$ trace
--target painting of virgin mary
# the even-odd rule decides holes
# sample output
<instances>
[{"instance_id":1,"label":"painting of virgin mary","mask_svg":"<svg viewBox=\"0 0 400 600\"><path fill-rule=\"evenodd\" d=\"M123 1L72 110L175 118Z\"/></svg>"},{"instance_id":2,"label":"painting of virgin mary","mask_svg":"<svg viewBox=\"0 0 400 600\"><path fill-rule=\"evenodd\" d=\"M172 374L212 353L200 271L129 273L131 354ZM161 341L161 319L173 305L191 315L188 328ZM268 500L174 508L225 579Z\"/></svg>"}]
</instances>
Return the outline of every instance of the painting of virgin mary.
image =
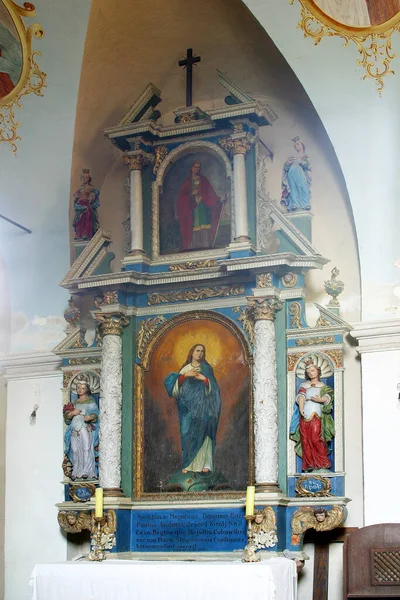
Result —
<instances>
[{"instance_id":1,"label":"painting of virgin mary","mask_svg":"<svg viewBox=\"0 0 400 600\"><path fill-rule=\"evenodd\" d=\"M249 474L249 417L250 375L247 353L240 338L226 326L224 319L210 319L197 314L195 318L177 317L177 322L168 332L161 336L152 353L148 367L143 374L143 445L143 489L144 493L215 492L226 490L232 491L244 489Z\"/></svg>"}]
</instances>

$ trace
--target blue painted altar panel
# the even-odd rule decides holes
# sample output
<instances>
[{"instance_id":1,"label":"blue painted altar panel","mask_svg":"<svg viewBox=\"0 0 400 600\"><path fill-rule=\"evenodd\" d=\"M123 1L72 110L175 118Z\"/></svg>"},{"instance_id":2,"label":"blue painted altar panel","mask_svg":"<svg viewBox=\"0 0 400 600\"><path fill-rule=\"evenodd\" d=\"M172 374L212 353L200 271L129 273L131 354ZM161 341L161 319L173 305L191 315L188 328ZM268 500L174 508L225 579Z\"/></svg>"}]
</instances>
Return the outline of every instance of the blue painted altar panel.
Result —
<instances>
[{"instance_id":1,"label":"blue painted altar panel","mask_svg":"<svg viewBox=\"0 0 400 600\"><path fill-rule=\"evenodd\" d=\"M141 552L187 552L230 551L243 549L247 542L246 524L243 508L231 509L156 510L132 510L131 533L131 550Z\"/></svg>"}]
</instances>

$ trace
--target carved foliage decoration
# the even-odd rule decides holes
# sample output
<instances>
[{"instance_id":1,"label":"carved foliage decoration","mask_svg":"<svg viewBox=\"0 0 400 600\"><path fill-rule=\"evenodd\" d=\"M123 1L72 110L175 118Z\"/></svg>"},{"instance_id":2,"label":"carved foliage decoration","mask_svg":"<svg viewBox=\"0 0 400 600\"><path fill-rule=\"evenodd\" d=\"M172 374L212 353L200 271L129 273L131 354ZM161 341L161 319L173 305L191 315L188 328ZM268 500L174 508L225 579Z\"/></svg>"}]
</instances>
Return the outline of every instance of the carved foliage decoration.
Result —
<instances>
[{"instance_id":1,"label":"carved foliage decoration","mask_svg":"<svg viewBox=\"0 0 400 600\"><path fill-rule=\"evenodd\" d=\"M301 321L301 307L300 303L296 302L292 302L290 305L289 309L290 321L290 329L300 329L304 328Z\"/></svg>"},{"instance_id":2,"label":"carved foliage decoration","mask_svg":"<svg viewBox=\"0 0 400 600\"><path fill-rule=\"evenodd\" d=\"M244 286L238 285L234 285L230 286L216 286L205 288L196 288L189 290L182 290L149 294L148 305L154 305L171 302L183 302L194 301L216 297L222 297L235 296L244 294Z\"/></svg>"},{"instance_id":3,"label":"carved foliage decoration","mask_svg":"<svg viewBox=\"0 0 400 600\"><path fill-rule=\"evenodd\" d=\"M303 355L304 357L305 352L300 352L302 353L288 354L287 359L288 370L289 372L293 371L297 363L300 359Z\"/></svg>"},{"instance_id":4,"label":"carved foliage decoration","mask_svg":"<svg viewBox=\"0 0 400 600\"><path fill-rule=\"evenodd\" d=\"M360 56L356 62L364 71L363 79L373 79L380 95L384 87L384 79L387 75L396 73L391 67L391 62L397 56L392 47L392 35L400 30L400 12L393 14L393 10L386 15L386 21L380 24L364 26L365 24L357 27L338 22L332 18L318 6L319 2L312 0L298 0L301 5L301 18L298 25L303 31L305 37L310 37L317 46L324 37L338 36L342 39L345 46L354 43ZM370 4L375 4L387 10L384 2ZM294 0L289 0L290 4L294 5ZM344 3L346 6L352 4Z\"/></svg>"},{"instance_id":5,"label":"carved foliage decoration","mask_svg":"<svg viewBox=\"0 0 400 600\"><path fill-rule=\"evenodd\" d=\"M146 320L141 323L137 338L137 356L139 360L143 357L146 347L153 335L161 325L165 322L165 318L161 316L158 316L154 318L150 318Z\"/></svg>"},{"instance_id":6,"label":"carved foliage decoration","mask_svg":"<svg viewBox=\"0 0 400 600\"><path fill-rule=\"evenodd\" d=\"M0 100L0 143L5 142L9 144L12 152L17 153L17 142L23 139L17 134L21 122L16 119L15 108L23 108L22 98L32 93L38 96L42 96L46 78L46 74L40 70L36 60L41 53L37 51L32 51L32 41L35 36L39 40L45 33L38 23L32 24L27 30L22 18L32 18L36 16L35 6L27 1L22 8L12 0L0 0L0 41L4 66L1 73L3 91Z\"/></svg>"},{"instance_id":7,"label":"carved foliage decoration","mask_svg":"<svg viewBox=\"0 0 400 600\"><path fill-rule=\"evenodd\" d=\"M204 259L206 260L192 261L188 261L184 263L175 264L169 265L169 270L173 272L178 272L188 270L193 270L197 269L215 267L218 265L217 260L213 259Z\"/></svg>"},{"instance_id":8,"label":"carved foliage decoration","mask_svg":"<svg viewBox=\"0 0 400 600\"><path fill-rule=\"evenodd\" d=\"M253 317L252 312L249 306L244 307L237 307L233 309L233 312L239 313L237 319L241 324L244 331L248 337L250 344L253 345L254 343L254 321Z\"/></svg>"},{"instance_id":9,"label":"carved foliage decoration","mask_svg":"<svg viewBox=\"0 0 400 600\"><path fill-rule=\"evenodd\" d=\"M310 346L322 344L330 344L335 342L335 338L332 336L327 336L325 337L317 337L319 338L312 337L301 339L297 339L295 343L296 343L296 346Z\"/></svg>"}]
</instances>

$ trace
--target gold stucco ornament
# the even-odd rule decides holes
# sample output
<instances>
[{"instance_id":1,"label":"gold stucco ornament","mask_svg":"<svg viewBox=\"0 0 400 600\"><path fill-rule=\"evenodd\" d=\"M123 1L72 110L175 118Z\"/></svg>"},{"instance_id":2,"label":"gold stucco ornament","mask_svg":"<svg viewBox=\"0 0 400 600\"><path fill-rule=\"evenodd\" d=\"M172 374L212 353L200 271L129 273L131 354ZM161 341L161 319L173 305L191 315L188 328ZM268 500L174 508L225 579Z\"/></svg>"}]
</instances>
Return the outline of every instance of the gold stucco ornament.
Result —
<instances>
[{"instance_id":1,"label":"gold stucco ornament","mask_svg":"<svg viewBox=\"0 0 400 600\"><path fill-rule=\"evenodd\" d=\"M357 61L357 65L363 68L365 72L363 78L374 80L380 95L384 87L384 79L387 75L396 73L391 67L391 62L397 56L392 47L392 35L400 30L400 9L396 6L396 2L378 2L368 3L364 0L298 0L301 5L301 18L298 25L303 31L305 37L313 38L315 46L319 44L324 37L340 37L347 47L352 41L356 46L360 56ZM294 0L289 0L290 4L294 4Z\"/></svg>"},{"instance_id":2,"label":"gold stucco ornament","mask_svg":"<svg viewBox=\"0 0 400 600\"><path fill-rule=\"evenodd\" d=\"M12 152L17 153L17 142L22 139L18 134L18 129L21 124L16 115L15 109L23 108L22 99L32 93L38 96L42 96L46 78L46 74L40 70L36 60L41 53L37 51L32 51L32 41L35 36L38 40L44 35L44 31L38 23L33 24L27 29L22 18L32 18L36 16L34 5L25 1L23 8L11 0L0 0L0 136L0 143L5 142L9 144Z\"/></svg>"}]
</instances>

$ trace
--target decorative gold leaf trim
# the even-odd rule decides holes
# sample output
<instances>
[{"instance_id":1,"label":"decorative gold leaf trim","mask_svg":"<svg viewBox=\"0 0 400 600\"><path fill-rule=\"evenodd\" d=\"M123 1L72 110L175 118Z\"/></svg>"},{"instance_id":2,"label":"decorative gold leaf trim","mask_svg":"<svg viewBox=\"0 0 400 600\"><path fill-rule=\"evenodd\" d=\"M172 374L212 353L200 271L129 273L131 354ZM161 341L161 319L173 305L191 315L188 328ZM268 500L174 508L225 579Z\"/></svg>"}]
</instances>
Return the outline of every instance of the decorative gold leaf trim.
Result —
<instances>
[{"instance_id":1,"label":"decorative gold leaf trim","mask_svg":"<svg viewBox=\"0 0 400 600\"><path fill-rule=\"evenodd\" d=\"M36 57L42 54L38 51L32 51L32 40L34 36L38 39L43 38L44 32L41 26L38 23L31 25L27 30L21 17L26 17L31 18L36 16L34 4L29 3L25 3L23 8L14 3L13 0L1 0L10 15L16 28L21 44L23 61L21 75L19 80L11 92L5 97L0 99L0 143L5 142L9 144L14 155L17 151L17 141L23 140L18 134L18 129L21 124L17 118L15 112L15 108L23 108L21 101L23 97L33 93L38 96L43 96L43 89L46 85L45 82L47 75L41 71L36 61Z\"/></svg>"},{"instance_id":2,"label":"decorative gold leaf trim","mask_svg":"<svg viewBox=\"0 0 400 600\"><path fill-rule=\"evenodd\" d=\"M364 28L352 27L339 23L328 16L311 0L298 0L301 5L301 18L297 26L304 31L304 36L314 39L314 45L318 45L324 37L340 37L347 47L351 41L355 44L361 57L355 63L366 71L362 80L369 79L374 80L379 94L381 95L384 85L384 79L387 75L396 73L391 67L391 61L397 56L392 47L392 33L400 31L400 11L388 21L379 25ZM294 5L294 0L289 0L290 4Z\"/></svg>"}]
</instances>

